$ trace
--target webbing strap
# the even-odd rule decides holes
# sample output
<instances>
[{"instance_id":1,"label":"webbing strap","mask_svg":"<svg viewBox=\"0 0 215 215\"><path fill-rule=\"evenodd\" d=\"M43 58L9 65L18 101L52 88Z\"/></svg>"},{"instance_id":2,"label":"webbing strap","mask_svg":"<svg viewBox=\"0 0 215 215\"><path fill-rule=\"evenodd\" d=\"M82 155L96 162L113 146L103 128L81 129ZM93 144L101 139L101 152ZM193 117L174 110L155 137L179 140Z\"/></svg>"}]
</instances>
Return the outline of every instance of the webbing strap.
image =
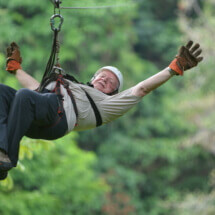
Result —
<instances>
[{"instance_id":1,"label":"webbing strap","mask_svg":"<svg viewBox=\"0 0 215 215\"><path fill-rule=\"evenodd\" d=\"M54 92L57 94L60 99L61 100L62 100L62 96L60 90L60 84L62 84L66 89L72 101L72 102L77 119L78 117L78 110L76 102L74 96L69 88L69 84L65 79L69 80L76 83L79 83L74 77L67 74L63 76L64 75L55 74L51 74L49 78L44 82L43 88L53 81L55 81L57 82L55 87L53 91ZM84 91L93 109L95 115L96 121L96 127L102 125L102 118L100 113L95 103L88 93L82 88ZM63 106L63 102L61 102L62 108ZM59 112L61 112L60 110Z\"/></svg>"},{"instance_id":2,"label":"webbing strap","mask_svg":"<svg viewBox=\"0 0 215 215\"><path fill-rule=\"evenodd\" d=\"M95 103L88 93L82 88L82 91L83 89L87 97L90 102L91 106L93 109L96 119L96 127L100 126L101 124L102 126L102 118L100 113ZM67 74L63 77L73 82L83 84L81 83L74 78L75 77Z\"/></svg>"},{"instance_id":3,"label":"webbing strap","mask_svg":"<svg viewBox=\"0 0 215 215\"><path fill-rule=\"evenodd\" d=\"M58 113L61 118L63 114L63 109L64 111L63 106L63 100L60 87L60 80L57 80L56 83L56 85L53 91L53 93L54 91L57 96L58 96L59 102Z\"/></svg>"},{"instance_id":4,"label":"webbing strap","mask_svg":"<svg viewBox=\"0 0 215 215\"><path fill-rule=\"evenodd\" d=\"M61 103L58 111L59 115L62 111L63 109L63 97L61 93L60 87L61 83L67 91L67 92L69 95L71 99L73 106L76 116L77 119L78 117L78 110L74 96L69 88L68 84L64 79L62 75L58 75L58 77L56 81L56 85L53 91L54 92L55 92L61 101Z\"/></svg>"},{"instance_id":5,"label":"webbing strap","mask_svg":"<svg viewBox=\"0 0 215 215\"><path fill-rule=\"evenodd\" d=\"M73 106L76 116L77 120L78 118L78 110L76 102L73 93L72 95L72 91L68 88L67 87L67 92L69 95L71 99Z\"/></svg>"},{"instance_id":6,"label":"webbing strap","mask_svg":"<svg viewBox=\"0 0 215 215\"><path fill-rule=\"evenodd\" d=\"M93 108L96 119L96 127L100 126L101 124L102 126L102 120L101 115L96 105L93 100L88 93L84 90L85 93L88 99L89 100L92 107Z\"/></svg>"}]
</instances>

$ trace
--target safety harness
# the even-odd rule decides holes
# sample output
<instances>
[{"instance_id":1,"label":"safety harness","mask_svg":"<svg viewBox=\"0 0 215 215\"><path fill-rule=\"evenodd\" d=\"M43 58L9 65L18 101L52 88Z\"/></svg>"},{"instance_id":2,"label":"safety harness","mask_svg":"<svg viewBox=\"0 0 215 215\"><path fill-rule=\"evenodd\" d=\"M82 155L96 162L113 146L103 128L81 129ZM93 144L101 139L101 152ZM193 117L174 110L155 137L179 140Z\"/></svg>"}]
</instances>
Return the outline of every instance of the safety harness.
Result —
<instances>
[{"instance_id":1,"label":"safety harness","mask_svg":"<svg viewBox=\"0 0 215 215\"><path fill-rule=\"evenodd\" d=\"M74 110L76 117L77 120L78 118L78 110L75 98L70 88L69 89L69 84L68 80L74 82L74 83L83 84L78 81L72 76L68 74L63 74L58 72L63 70L62 69L58 67L54 67L55 72L52 72L49 77L47 77L40 89L40 91L43 91L48 84L55 81L56 83L54 89L49 92L51 92L56 94L58 98L59 105L58 110L59 119L56 120L58 121L62 118L64 110L63 105L64 100L63 96L61 92L61 86L63 86L66 90L70 98L73 105ZM94 101L90 95L82 88L82 89L85 93L85 94L89 101L94 112L94 113L96 120L96 127L102 125L102 118L100 113ZM94 87L88 83L87 85L91 87ZM77 127L77 123L76 121L76 125Z\"/></svg>"},{"instance_id":2,"label":"safety harness","mask_svg":"<svg viewBox=\"0 0 215 215\"><path fill-rule=\"evenodd\" d=\"M48 62L46 66L46 69L39 87L37 90L39 92L45 91L44 90L48 84L54 81L56 82L56 84L54 88L51 92L56 94L58 98L59 105L58 112L59 117L57 121L60 121L63 115L64 110L63 105L64 98L61 92L61 86L63 86L67 91L67 92L71 99L75 113L76 117L76 121L79 119L78 118L78 110L74 95L69 87L69 83L68 80L79 84L83 84L78 81L72 76L65 73L63 69L60 67L59 60L60 45L58 39L58 34L60 31L64 20L61 14L60 13L60 4L63 3L59 0L51 0L54 4L54 15L50 17L50 22L51 28L54 33L52 48L52 49ZM85 93L91 105L95 115L96 121L96 125L97 127L101 125L102 125L102 118L98 109L95 103L88 93L82 88L82 89ZM57 27L55 27L55 19L60 19L59 23ZM76 123L76 127L77 126L77 122ZM55 11L58 10L58 12ZM93 85L88 85L91 86Z\"/></svg>"}]
</instances>

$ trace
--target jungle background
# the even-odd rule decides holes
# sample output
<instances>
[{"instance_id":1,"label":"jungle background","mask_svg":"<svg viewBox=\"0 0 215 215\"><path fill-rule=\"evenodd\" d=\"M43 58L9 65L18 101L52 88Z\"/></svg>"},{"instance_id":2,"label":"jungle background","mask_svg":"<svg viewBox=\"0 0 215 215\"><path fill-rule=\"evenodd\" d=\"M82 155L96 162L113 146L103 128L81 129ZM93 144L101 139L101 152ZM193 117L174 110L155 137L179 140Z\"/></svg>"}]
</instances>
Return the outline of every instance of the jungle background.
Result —
<instances>
[{"instance_id":1,"label":"jungle background","mask_svg":"<svg viewBox=\"0 0 215 215\"><path fill-rule=\"evenodd\" d=\"M214 60L215 52L214 44L215 26L215 0L116 0L82 0L78 1L62 0L62 6L125 5L114 9L92 10L61 10L64 20L60 36L60 65L68 72L83 82L87 82L97 69L105 65L117 66L124 74L124 89L128 88L158 72L167 66L175 56L179 47L190 39L202 45L204 60L198 67L186 72L183 77L175 76L165 84L148 95L126 115L112 123L93 130L71 133L63 138L54 141L22 139L18 167L10 171L8 178L0 183L0 215L60 215L191 215L215 215L215 110ZM49 0L12 0L6 1L0 0L0 82L17 89L21 88L15 77L5 71L5 48L14 40L20 45L23 61L22 67L37 80L41 80L51 49L53 33L50 28L49 20L53 12L53 6Z\"/></svg>"}]
</instances>

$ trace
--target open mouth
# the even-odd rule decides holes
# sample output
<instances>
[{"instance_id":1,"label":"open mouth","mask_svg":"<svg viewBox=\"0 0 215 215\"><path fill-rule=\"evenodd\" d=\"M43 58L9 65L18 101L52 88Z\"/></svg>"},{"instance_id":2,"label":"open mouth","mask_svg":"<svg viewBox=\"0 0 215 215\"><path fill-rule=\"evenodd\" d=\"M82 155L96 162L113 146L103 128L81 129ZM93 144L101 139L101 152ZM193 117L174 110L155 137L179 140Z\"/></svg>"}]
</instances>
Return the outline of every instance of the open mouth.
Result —
<instances>
[{"instance_id":1,"label":"open mouth","mask_svg":"<svg viewBox=\"0 0 215 215\"><path fill-rule=\"evenodd\" d=\"M98 82L104 89L105 85L101 82Z\"/></svg>"}]
</instances>

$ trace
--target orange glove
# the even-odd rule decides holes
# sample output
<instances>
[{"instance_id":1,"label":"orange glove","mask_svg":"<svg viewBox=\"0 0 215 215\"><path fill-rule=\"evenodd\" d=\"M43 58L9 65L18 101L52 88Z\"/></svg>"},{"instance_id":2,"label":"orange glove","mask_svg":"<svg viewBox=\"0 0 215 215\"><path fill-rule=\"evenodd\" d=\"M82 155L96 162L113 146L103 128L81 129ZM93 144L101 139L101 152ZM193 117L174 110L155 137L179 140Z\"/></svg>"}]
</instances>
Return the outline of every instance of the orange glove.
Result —
<instances>
[{"instance_id":1,"label":"orange glove","mask_svg":"<svg viewBox=\"0 0 215 215\"><path fill-rule=\"evenodd\" d=\"M17 69L22 69L21 65L22 61L21 55L20 53L19 46L14 42L13 41L7 49L7 61L6 70L9 72L14 74L15 73Z\"/></svg>"},{"instance_id":2,"label":"orange glove","mask_svg":"<svg viewBox=\"0 0 215 215\"><path fill-rule=\"evenodd\" d=\"M185 71L194 67L198 65L197 64L203 60L203 57L200 57L200 55L202 51L200 48L200 46L198 43L196 44L192 47L193 43L193 41L189 41L186 46L182 46L179 50L179 52L175 59L170 63L169 67L179 75L183 75L184 71Z\"/></svg>"}]
</instances>

